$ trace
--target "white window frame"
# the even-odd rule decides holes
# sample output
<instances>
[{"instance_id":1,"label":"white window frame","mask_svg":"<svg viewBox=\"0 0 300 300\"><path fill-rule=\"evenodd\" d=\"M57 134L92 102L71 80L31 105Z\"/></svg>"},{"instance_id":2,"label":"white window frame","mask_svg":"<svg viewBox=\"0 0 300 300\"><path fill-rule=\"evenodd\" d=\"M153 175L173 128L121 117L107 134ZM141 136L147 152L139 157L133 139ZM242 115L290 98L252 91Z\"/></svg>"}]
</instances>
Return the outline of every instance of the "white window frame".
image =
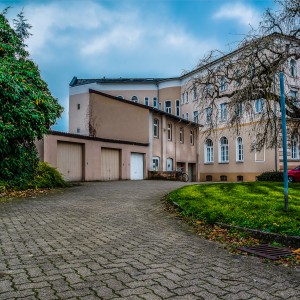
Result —
<instances>
[{"instance_id":1,"label":"white window frame","mask_svg":"<svg viewBox=\"0 0 300 300\"><path fill-rule=\"evenodd\" d=\"M165 101L164 106L165 104L165 112L171 114L172 112L172 102L170 100L166 100L168 101ZM168 107L167 105L168 103Z\"/></svg>"},{"instance_id":2,"label":"white window frame","mask_svg":"<svg viewBox=\"0 0 300 300\"><path fill-rule=\"evenodd\" d=\"M235 116L238 117L242 117L243 112L244 108L243 103L239 103L235 104L235 110L234 108Z\"/></svg>"},{"instance_id":3,"label":"white window frame","mask_svg":"<svg viewBox=\"0 0 300 300\"><path fill-rule=\"evenodd\" d=\"M149 98L147 97L145 97L144 100L145 105L148 106L149 106Z\"/></svg>"},{"instance_id":4,"label":"white window frame","mask_svg":"<svg viewBox=\"0 0 300 300\"><path fill-rule=\"evenodd\" d=\"M159 120L155 118L153 121L153 137L155 138L159 138Z\"/></svg>"},{"instance_id":5,"label":"white window frame","mask_svg":"<svg viewBox=\"0 0 300 300\"><path fill-rule=\"evenodd\" d=\"M187 103L189 103L189 94L187 90L185 93L186 100L184 101Z\"/></svg>"},{"instance_id":6,"label":"white window frame","mask_svg":"<svg viewBox=\"0 0 300 300\"><path fill-rule=\"evenodd\" d=\"M186 113L186 120L189 120L189 113Z\"/></svg>"},{"instance_id":7,"label":"white window frame","mask_svg":"<svg viewBox=\"0 0 300 300\"><path fill-rule=\"evenodd\" d=\"M138 97L134 95L134 96L131 97L131 101L137 103L139 102Z\"/></svg>"},{"instance_id":8,"label":"white window frame","mask_svg":"<svg viewBox=\"0 0 300 300\"><path fill-rule=\"evenodd\" d=\"M244 152L243 139L241 137L237 137L236 142L236 161L239 162L243 162L244 160Z\"/></svg>"},{"instance_id":9,"label":"white window frame","mask_svg":"<svg viewBox=\"0 0 300 300\"><path fill-rule=\"evenodd\" d=\"M207 163L213 163L214 161L214 150L213 141L211 139L207 139L204 144L204 162Z\"/></svg>"},{"instance_id":10,"label":"white window frame","mask_svg":"<svg viewBox=\"0 0 300 300\"><path fill-rule=\"evenodd\" d=\"M198 123L199 121L199 112L197 111L193 111L193 122Z\"/></svg>"},{"instance_id":11,"label":"white window frame","mask_svg":"<svg viewBox=\"0 0 300 300\"><path fill-rule=\"evenodd\" d=\"M182 127L180 127L179 134L179 140L181 144L184 144L184 128Z\"/></svg>"},{"instance_id":12,"label":"white window frame","mask_svg":"<svg viewBox=\"0 0 300 300\"><path fill-rule=\"evenodd\" d=\"M220 138L219 145L219 162L222 163L228 163L229 161L229 145L228 138L224 136Z\"/></svg>"},{"instance_id":13,"label":"white window frame","mask_svg":"<svg viewBox=\"0 0 300 300\"><path fill-rule=\"evenodd\" d=\"M220 121L225 122L223 121L227 121L228 109L228 104L226 103L221 103L220 106Z\"/></svg>"},{"instance_id":14,"label":"white window frame","mask_svg":"<svg viewBox=\"0 0 300 300\"><path fill-rule=\"evenodd\" d=\"M159 171L160 167L160 157L156 156L152 158L152 170L155 171Z\"/></svg>"},{"instance_id":15,"label":"white window frame","mask_svg":"<svg viewBox=\"0 0 300 300\"><path fill-rule=\"evenodd\" d=\"M262 113L263 109L263 99L260 98L260 99L255 100L255 113L257 114Z\"/></svg>"},{"instance_id":16,"label":"white window frame","mask_svg":"<svg viewBox=\"0 0 300 300\"><path fill-rule=\"evenodd\" d=\"M297 77L297 63L295 59L291 59L290 62L290 76L294 78Z\"/></svg>"},{"instance_id":17,"label":"white window frame","mask_svg":"<svg viewBox=\"0 0 300 300\"><path fill-rule=\"evenodd\" d=\"M224 74L222 77L221 75L220 81L220 85L219 90L222 92L226 90L227 88L227 82L226 77Z\"/></svg>"},{"instance_id":18,"label":"white window frame","mask_svg":"<svg viewBox=\"0 0 300 300\"><path fill-rule=\"evenodd\" d=\"M291 158L294 159L299 159L299 135L295 133L293 133L291 139Z\"/></svg>"},{"instance_id":19,"label":"white window frame","mask_svg":"<svg viewBox=\"0 0 300 300\"><path fill-rule=\"evenodd\" d=\"M176 116L180 117L180 100L176 100Z\"/></svg>"},{"instance_id":20,"label":"white window frame","mask_svg":"<svg viewBox=\"0 0 300 300\"><path fill-rule=\"evenodd\" d=\"M167 133L168 141L172 141L172 124L168 124Z\"/></svg>"}]
</instances>

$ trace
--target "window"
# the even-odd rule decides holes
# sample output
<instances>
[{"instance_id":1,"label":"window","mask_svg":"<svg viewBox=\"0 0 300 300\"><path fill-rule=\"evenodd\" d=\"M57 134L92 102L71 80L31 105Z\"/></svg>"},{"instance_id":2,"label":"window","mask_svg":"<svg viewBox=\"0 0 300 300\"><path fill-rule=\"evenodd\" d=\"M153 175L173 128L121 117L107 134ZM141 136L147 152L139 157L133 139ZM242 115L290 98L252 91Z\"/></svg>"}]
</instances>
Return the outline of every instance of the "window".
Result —
<instances>
[{"instance_id":1,"label":"window","mask_svg":"<svg viewBox=\"0 0 300 300\"><path fill-rule=\"evenodd\" d=\"M152 162L152 170L154 171L158 171L160 166L160 158L158 157L153 157Z\"/></svg>"},{"instance_id":2,"label":"window","mask_svg":"<svg viewBox=\"0 0 300 300\"><path fill-rule=\"evenodd\" d=\"M176 116L180 117L180 100L176 100Z\"/></svg>"},{"instance_id":3,"label":"window","mask_svg":"<svg viewBox=\"0 0 300 300\"><path fill-rule=\"evenodd\" d=\"M80 104L77 104L77 110L80 110Z\"/></svg>"},{"instance_id":4,"label":"window","mask_svg":"<svg viewBox=\"0 0 300 300\"><path fill-rule=\"evenodd\" d=\"M294 133L293 134L291 138L291 158L294 159L299 159L299 138L298 134Z\"/></svg>"},{"instance_id":5,"label":"window","mask_svg":"<svg viewBox=\"0 0 300 300\"><path fill-rule=\"evenodd\" d=\"M211 139L207 139L205 143L205 148L204 152L205 158L204 157L205 163L213 163L214 159L214 154L213 143Z\"/></svg>"},{"instance_id":6,"label":"window","mask_svg":"<svg viewBox=\"0 0 300 300\"><path fill-rule=\"evenodd\" d=\"M211 122L212 118L212 109L213 108L209 107L205 109L205 113L206 121L207 123Z\"/></svg>"},{"instance_id":7,"label":"window","mask_svg":"<svg viewBox=\"0 0 300 300\"><path fill-rule=\"evenodd\" d=\"M117 98L124 99L124 97L122 95L118 95Z\"/></svg>"},{"instance_id":8,"label":"window","mask_svg":"<svg viewBox=\"0 0 300 300\"><path fill-rule=\"evenodd\" d=\"M294 90L290 90L289 94L289 98L290 97L293 104L296 105L298 101L298 91Z\"/></svg>"},{"instance_id":9,"label":"window","mask_svg":"<svg viewBox=\"0 0 300 300\"><path fill-rule=\"evenodd\" d=\"M206 97L210 97L212 93L212 84L207 84L205 88L205 93Z\"/></svg>"},{"instance_id":10,"label":"window","mask_svg":"<svg viewBox=\"0 0 300 300\"><path fill-rule=\"evenodd\" d=\"M197 89L195 86L193 89L193 101L196 101L197 99Z\"/></svg>"},{"instance_id":11,"label":"window","mask_svg":"<svg viewBox=\"0 0 300 300\"><path fill-rule=\"evenodd\" d=\"M182 127L180 127L179 136L180 143L184 143L184 128Z\"/></svg>"},{"instance_id":12,"label":"window","mask_svg":"<svg viewBox=\"0 0 300 300\"><path fill-rule=\"evenodd\" d=\"M183 112L182 114L182 119L186 118L185 117L185 114Z\"/></svg>"},{"instance_id":13,"label":"window","mask_svg":"<svg viewBox=\"0 0 300 300\"><path fill-rule=\"evenodd\" d=\"M227 176L225 175L221 175L220 177L220 181L227 181Z\"/></svg>"},{"instance_id":14,"label":"window","mask_svg":"<svg viewBox=\"0 0 300 300\"><path fill-rule=\"evenodd\" d=\"M153 107L156 108L157 108L157 99L155 96L153 99Z\"/></svg>"},{"instance_id":15,"label":"window","mask_svg":"<svg viewBox=\"0 0 300 300\"><path fill-rule=\"evenodd\" d=\"M237 181L239 182L243 182L243 176L239 175L238 177L237 175Z\"/></svg>"},{"instance_id":16,"label":"window","mask_svg":"<svg viewBox=\"0 0 300 300\"><path fill-rule=\"evenodd\" d=\"M186 120L189 120L189 115L190 114L186 113Z\"/></svg>"},{"instance_id":17,"label":"window","mask_svg":"<svg viewBox=\"0 0 300 300\"><path fill-rule=\"evenodd\" d=\"M212 181L212 175L206 175L206 181Z\"/></svg>"},{"instance_id":18,"label":"window","mask_svg":"<svg viewBox=\"0 0 300 300\"><path fill-rule=\"evenodd\" d=\"M292 59L290 62L290 74L292 77L296 77L297 75L297 67L296 60Z\"/></svg>"},{"instance_id":19,"label":"window","mask_svg":"<svg viewBox=\"0 0 300 300\"><path fill-rule=\"evenodd\" d=\"M190 141L191 145L194 145L194 130L190 130Z\"/></svg>"},{"instance_id":20,"label":"window","mask_svg":"<svg viewBox=\"0 0 300 300\"><path fill-rule=\"evenodd\" d=\"M132 96L131 101L136 102L134 103L138 103L138 97L136 96Z\"/></svg>"},{"instance_id":21,"label":"window","mask_svg":"<svg viewBox=\"0 0 300 300\"><path fill-rule=\"evenodd\" d=\"M222 121L226 121L227 119L227 103L223 103L221 104L220 105L220 120Z\"/></svg>"},{"instance_id":22,"label":"window","mask_svg":"<svg viewBox=\"0 0 300 300\"><path fill-rule=\"evenodd\" d=\"M80 128L77 128L76 132L79 133L80 133Z\"/></svg>"},{"instance_id":23,"label":"window","mask_svg":"<svg viewBox=\"0 0 300 300\"><path fill-rule=\"evenodd\" d=\"M169 113L170 115L171 113L171 101L165 101L165 112Z\"/></svg>"},{"instance_id":24,"label":"window","mask_svg":"<svg viewBox=\"0 0 300 300\"><path fill-rule=\"evenodd\" d=\"M185 98L187 104L189 101L189 96L187 90L185 93L186 100Z\"/></svg>"},{"instance_id":25,"label":"window","mask_svg":"<svg viewBox=\"0 0 300 300\"><path fill-rule=\"evenodd\" d=\"M168 140L171 141L172 141L172 124L168 124Z\"/></svg>"},{"instance_id":26,"label":"window","mask_svg":"<svg viewBox=\"0 0 300 300\"><path fill-rule=\"evenodd\" d=\"M242 103L239 103L235 104L235 110L234 108L235 116L237 117L241 117L243 113L243 105Z\"/></svg>"},{"instance_id":27,"label":"window","mask_svg":"<svg viewBox=\"0 0 300 300\"><path fill-rule=\"evenodd\" d=\"M263 99L257 99L255 102L255 113L261 113L263 110Z\"/></svg>"},{"instance_id":28,"label":"window","mask_svg":"<svg viewBox=\"0 0 300 300\"><path fill-rule=\"evenodd\" d=\"M241 74L240 70L236 70L234 73L235 83L234 81L234 86L237 87L241 86Z\"/></svg>"},{"instance_id":29,"label":"window","mask_svg":"<svg viewBox=\"0 0 300 300\"><path fill-rule=\"evenodd\" d=\"M148 106L149 106L149 98L147 97L145 97L144 100L145 105Z\"/></svg>"},{"instance_id":30,"label":"window","mask_svg":"<svg viewBox=\"0 0 300 300\"><path fill-rule=\"evenodd\" d=\"M184 99L185 93L182 93L181 104L184 104Z\"/></svg>"},{"instance_id":31,"label":"window","mask_svg":"<svg viewBox=\"0 0 300 300\"><path fill-rule=\"evenodd\" d=\"M199 115L198 111L194 111L193 114L193 121L196 123L198 123L199 119L198 121L198 115Z\"/></svg>"},{"instance_id":32,"label":"window","mask_svg":"<svg viewBox=\"0 0 300 300\"><path fill-rule=\"evenodd\" d=\"M229 154L228 139L225 137L223 137L220 139L219 160L221 163L230 161L229 160Z\"/></svg>"},{"instance_id":33,"label":"window","mask_svg":"<svg viewBox=\"0 0 300 300\"><path fill-rule=\"evenodd\" d=\"M241 162L244 160L243 151L243 141L241 137L238 137L236 141L236 161Z\"/></svg>"},{"instance_id":34,"label":"window","mask_svg":"<svg viewBox=\"0 0 300 300\"><path fill-rule=\"evenodd\" d=\"M223 76L221 76L220 83L220 89L219 87L220 91L225 91L227 89L227 85L226 78L223 74Z\"/></svg>"},{"instance_id":35,"label":"window","mask_svg":"<svg viewBox=\"0 0 300 300\"><path fill-rule=\"evenodd\" d=\"M161 102L159 102L158 107L159 111L160 110L162 109L162 105Z\"/></svg>"},{"instance_id":36,"label":"window","mask_svg":"<svg viewBox=\"0 0 300 300\"><path fill-rule=\"evenodd\" d=\"M153 129L153 133L154 137L158 138L159 136L159 121L158 119L154 119Z\"/></svg>"}]
</instances>

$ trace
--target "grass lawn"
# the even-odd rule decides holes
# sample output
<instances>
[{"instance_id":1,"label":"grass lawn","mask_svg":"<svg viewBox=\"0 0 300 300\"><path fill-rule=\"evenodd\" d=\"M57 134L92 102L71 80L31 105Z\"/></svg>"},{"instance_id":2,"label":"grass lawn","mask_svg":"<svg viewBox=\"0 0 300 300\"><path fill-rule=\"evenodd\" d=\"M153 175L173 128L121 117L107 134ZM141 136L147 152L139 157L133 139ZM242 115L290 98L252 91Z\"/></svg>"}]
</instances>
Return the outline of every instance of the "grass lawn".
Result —
<instances>
[{"instance_id":1,"label":"grass lawn","mask_svg":"<svg viewBox=\"0 0 300 300\"><path fill-rule=\"evenodd\" d=\"M195 185L184 187L173 192L169 196L169 201L177 203L182 210L182 214L191 217L195 220L203 220L211 224L218 222L270 232L293 236L300 236L300 183L295 183L289 184L289 208L287 212L283 211L284 200L283 199L283 183L269 182L252 182L248 183L222 183Z\"/></svg>"}]
</instances>

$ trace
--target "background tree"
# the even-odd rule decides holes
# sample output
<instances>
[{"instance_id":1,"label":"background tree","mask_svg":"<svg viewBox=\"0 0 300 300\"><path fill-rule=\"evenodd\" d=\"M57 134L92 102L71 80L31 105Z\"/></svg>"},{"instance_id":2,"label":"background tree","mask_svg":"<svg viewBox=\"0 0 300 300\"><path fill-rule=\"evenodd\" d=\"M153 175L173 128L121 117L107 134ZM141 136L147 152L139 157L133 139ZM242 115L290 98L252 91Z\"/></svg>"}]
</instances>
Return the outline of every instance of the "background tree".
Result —
<instances>
[{"instance_id":1,"label":"background tree","mask_svg":"<svg viewBox=\"0 0 300 300\"><path fill-rule=\"evenodd\" d=\"M271 148L277 144L277 136L276 127L280 98L278 73L284 70L286 77L286 82L292 85L299 84L296 67L300 56L300 0L274 0L279 7L278 11L267 10L257 30L251 30L238 45L236 50L227 55L217 50L211 52L201 60L196 68L195 75L187 85L189 89L195 89L197 93L200 116L205 119L204 133L208 136L213 134L220 125L219 121L220 109L219 105L222 99L227 102L226 107L227 119L224 126L239 134L242 124L246 120L252 123L252 130L247 132L252 136L255 132L255 141L251 148L259 150L264 146ZM289 93L289 89L286 89L286 107L289 120L294 120L294 128L298 130L300 117L300 109L297 95Z\"/></svg>"},{"instance_id":2,"label":"background tree","mask_svg":"<svg viewBox=\"0 0 300 300\"><path fill-rule=\"evenodd\" d=\"M0 180L8 181L13 180L20 184L24 181L29 180L33 178L38 162L38 157L34 141L43 137L61 114L62 108L58 103L57 99L53 98L46 84L41 78L39 69L29 57L29 53L25 49L24 41L31 34L27 31L30 27L21 11L14 23L16 30L11 27L5 16L7 9L0 14Z\"/></svg>"}]
</instances>

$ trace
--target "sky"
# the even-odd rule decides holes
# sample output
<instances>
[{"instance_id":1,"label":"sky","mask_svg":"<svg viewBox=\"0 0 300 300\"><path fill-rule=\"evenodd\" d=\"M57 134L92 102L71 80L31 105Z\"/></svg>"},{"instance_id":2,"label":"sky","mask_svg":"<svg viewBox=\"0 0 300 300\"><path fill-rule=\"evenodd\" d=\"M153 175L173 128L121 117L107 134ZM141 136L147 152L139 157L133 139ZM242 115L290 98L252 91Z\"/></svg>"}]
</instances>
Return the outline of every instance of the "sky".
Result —
<instances>
[{"instance_id":1,"label":"sky","mask_svg":"<svg viewBox=\"0 0 300 300\"><path fill-rule=\"evenodd\" d=\"M268 8L274 8L274 2L270 0L0 0L0 11L11 5L6 17L11 21L23 9L25 17L32 26L31 30L32 36L26 41L31 58L38 65L42 77L47 83L52 94L64 108L64 113L52 129L62 131L68 131L68 106L69 84L73 77L86 78L153 77L175 77L194 68L202 57L211 50L218 49L227 52L234 50L237 44L250 29L258 25L264 11Z\"/></svg>"}]
</instances>

